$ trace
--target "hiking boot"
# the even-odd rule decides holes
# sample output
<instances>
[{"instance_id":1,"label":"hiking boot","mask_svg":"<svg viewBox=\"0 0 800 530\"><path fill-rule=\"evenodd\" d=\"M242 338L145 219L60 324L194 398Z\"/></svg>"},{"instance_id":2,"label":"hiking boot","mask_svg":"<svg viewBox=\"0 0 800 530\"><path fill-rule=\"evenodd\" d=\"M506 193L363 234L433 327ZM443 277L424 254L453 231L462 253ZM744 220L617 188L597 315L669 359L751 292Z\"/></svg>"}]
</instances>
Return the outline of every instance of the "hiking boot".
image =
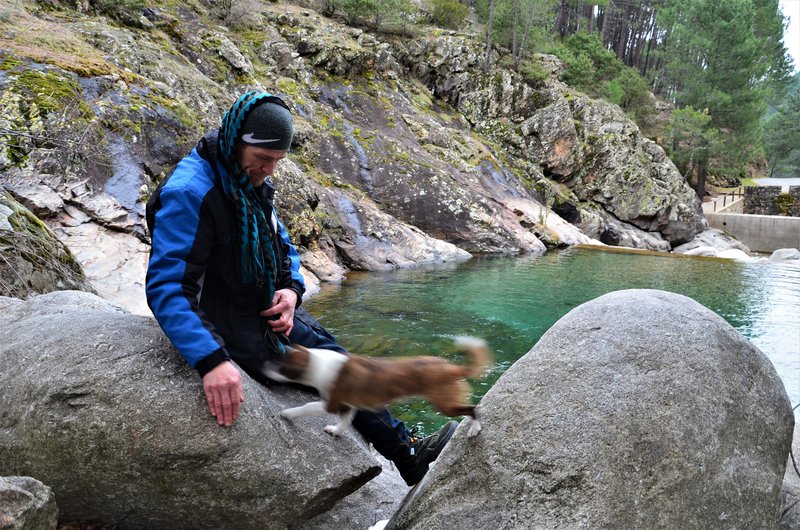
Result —
<instances>
[{"instance_id":1,"label":"hiking boot","mask_svg":"<svg viewBox=\"0 0 800 530\"><path fill-rule=\"evenodd\" d=\"M438 431L432 435L422 438L417 438L412 435L409 439L410 449L409 457L403 462L403 465L398 465L398 469L402 477L409 486L413 486L419 482L427 472L429 468L429 464L437 458L454 433L458 425L457 421L451 420Z\"/></svg>"}]
</instances>

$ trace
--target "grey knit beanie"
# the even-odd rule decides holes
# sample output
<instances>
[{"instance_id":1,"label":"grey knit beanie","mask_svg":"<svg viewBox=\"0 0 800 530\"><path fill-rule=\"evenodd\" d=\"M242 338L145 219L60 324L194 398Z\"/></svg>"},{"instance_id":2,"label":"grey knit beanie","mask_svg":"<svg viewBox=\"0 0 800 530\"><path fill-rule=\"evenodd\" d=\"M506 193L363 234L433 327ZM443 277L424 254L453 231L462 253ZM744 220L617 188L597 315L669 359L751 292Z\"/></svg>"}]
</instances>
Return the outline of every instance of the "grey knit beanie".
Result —
<instances>
[{"instance_id":1,"label":"grey knit beanie","mask_svg":"<svg viewBox=\"0 0 800 530\"><path fill-rule=\"evenodd\" d=\"M291 145L293 133L293 123L291 113L286 107L276 102L267 100L257 106L249 112L242 126L240 139L244 144L282 151L288 151Z\"/></svg>"}]
</instances>

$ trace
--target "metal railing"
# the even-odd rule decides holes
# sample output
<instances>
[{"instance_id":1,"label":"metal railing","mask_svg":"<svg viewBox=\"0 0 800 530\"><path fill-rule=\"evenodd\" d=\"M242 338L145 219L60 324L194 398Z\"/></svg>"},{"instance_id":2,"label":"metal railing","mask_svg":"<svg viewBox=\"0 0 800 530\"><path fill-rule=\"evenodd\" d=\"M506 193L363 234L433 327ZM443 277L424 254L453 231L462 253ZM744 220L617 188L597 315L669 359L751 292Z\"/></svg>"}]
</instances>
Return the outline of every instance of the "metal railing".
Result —
<instances>
[{"instance_id":1,"label":"metal railing","mask_svg":"<svg viewBox=\"0 0 800 530\"><path fill-rule=\"evenodd\" d=\"M720 211L731 205L738 200L744 197L744 188L740 186L740 187L735 190L713 200L713 212L717 212L718 207Z\"/></svg>"}]
</instances>

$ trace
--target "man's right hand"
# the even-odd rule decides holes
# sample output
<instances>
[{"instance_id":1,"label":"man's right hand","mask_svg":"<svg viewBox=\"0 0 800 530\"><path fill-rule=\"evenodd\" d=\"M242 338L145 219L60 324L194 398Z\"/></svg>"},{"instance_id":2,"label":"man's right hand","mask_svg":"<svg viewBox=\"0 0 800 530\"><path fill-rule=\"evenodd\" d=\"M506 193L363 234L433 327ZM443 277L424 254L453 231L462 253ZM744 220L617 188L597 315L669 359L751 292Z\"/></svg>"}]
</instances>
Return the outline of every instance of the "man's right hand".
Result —
<instances>
[{"instance_id":1,"label":"man's right hand","mask_svg":"<svg viewBox=\"0 0 800 530\"><path fill-rule=\"evenodd\" d=\"M231 362L225 361L218 365L203 377L203 386L210 412L216 419L219 425L231 426L239 416L239 404L244 402L241 375Z\"/></svg>"}]
</instances>

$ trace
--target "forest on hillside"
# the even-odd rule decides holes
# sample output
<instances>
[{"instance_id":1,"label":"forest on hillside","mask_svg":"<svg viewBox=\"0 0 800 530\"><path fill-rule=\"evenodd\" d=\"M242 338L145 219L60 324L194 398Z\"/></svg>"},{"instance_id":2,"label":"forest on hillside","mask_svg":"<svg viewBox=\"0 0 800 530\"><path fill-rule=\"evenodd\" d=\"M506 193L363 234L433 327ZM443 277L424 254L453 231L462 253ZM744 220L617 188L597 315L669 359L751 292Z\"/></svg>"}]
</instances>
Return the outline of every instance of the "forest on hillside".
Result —
<instances>
[{"instance_id":1,"label":"forest on hillside","mask_svg":"<svg viewBox=\"0 0 800 530\"><path fill-rule=\"evenodd\" d=\"M420 19L449 29L470 31L485 38L487 45L501 49L501 60L534 83L546 74L532 58L539 52L557 55L565 64L562 80L579 90L620 105L637 123L643 132L660 143L701 195L709 178L713 184L735 186L748 176L797 176L800 172L800 82L782 41L786 21L775 0L426 0L318 0L315 5L328 15L344 17L348 23L386 31L411 31ZM237 2L229 0L226 6L235 11ZM666 117L660 115L659 106L668 110Z\"/></svg>"}]
</instances>

